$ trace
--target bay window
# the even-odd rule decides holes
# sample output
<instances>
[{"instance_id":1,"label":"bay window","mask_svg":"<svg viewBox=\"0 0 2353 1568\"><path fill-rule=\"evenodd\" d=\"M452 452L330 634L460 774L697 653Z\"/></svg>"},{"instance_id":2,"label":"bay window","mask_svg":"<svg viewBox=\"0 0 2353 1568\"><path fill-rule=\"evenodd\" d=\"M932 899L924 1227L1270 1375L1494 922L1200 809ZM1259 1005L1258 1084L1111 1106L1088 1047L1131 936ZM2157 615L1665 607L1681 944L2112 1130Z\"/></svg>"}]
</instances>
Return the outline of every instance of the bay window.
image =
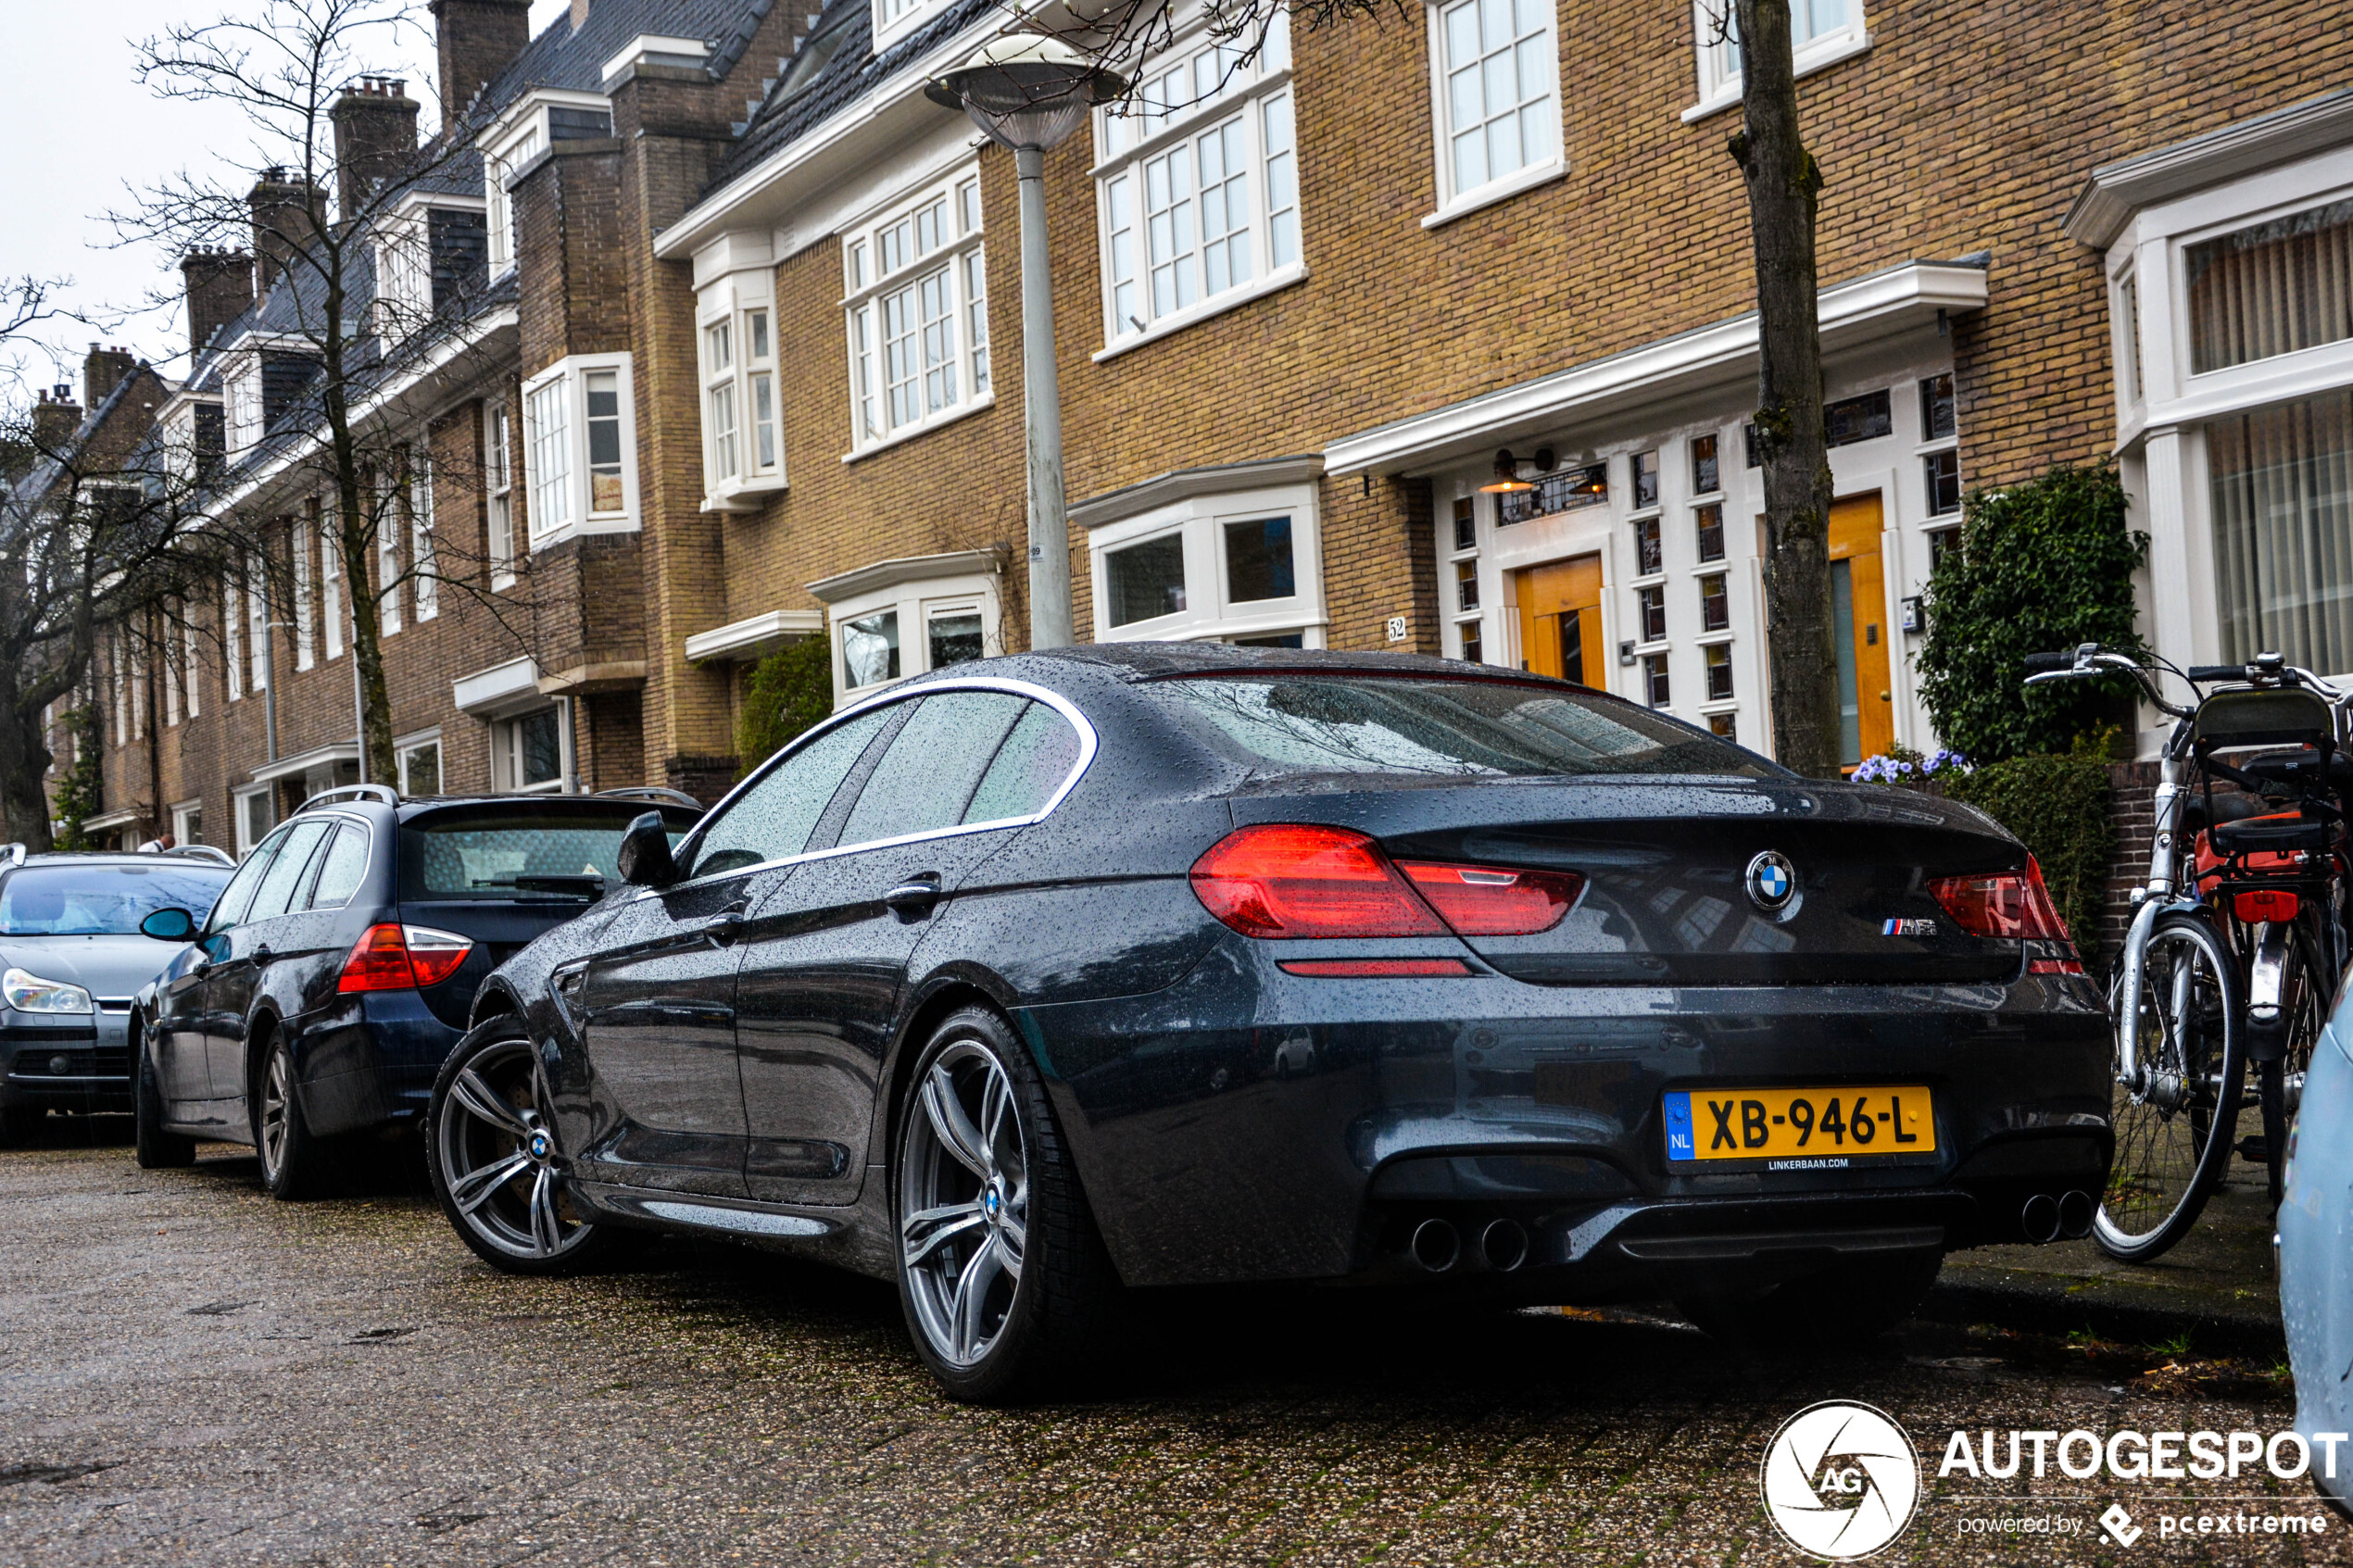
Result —
<instances>
[{"instance_id":1,"label":"bay window","mask_svg":"<svg viewBox=\"0 0 2353 1568\"><path fill-rule=\"evenodd\" d=\"M1088 530L1096 640L1219 640L1245 646L1324 646L1326 621L1321 587L1320 549L1312 484L1286 484L1192 495L1126 515L1098 519L1093 507L1082 505L1076 516Z\"/></svg>"},{"instance_id":2,"label":"bay window","mask_svg":"<svg viewBox=\"0 0 2353 1568\"><path fill-rule=\"evenodd\" d=\"M707 509L736 509L738 497L782 490L784 483L771 274L766 268L724 278L699 291L698 315Z\"/></svg>"},{"instance_id":3,"label":"bay window","mask_svg":"<svg viewBox=\"0 0 2353 1568\"><path fill-rule=\"evenodd\" d=\"M826 607L833 644L836 703L864 696L892 682L1003 652L998 590L1001 560L991 552L958 552L878 562L811 584L811 590Z\"/></svg>"},{"instance_id":4,"label":"bay window","mask_svg":"<svg viewBox=\"0 0 2353 1568\"><path fill-rule=\"evenodd\" d=\"M845 308L852 388L853 456L950 420L986 405L990 391L985 265L977 173L968 169L906 202L877 221L858 226L844 242ZM746 382L742 409L749 412L756 454L759 412L754 387Z\"/></svg>"},{"instance_id":5,"label":"bay window","mask_svg":"<svg viewBox=\"0 0 2353 1568\"><path fill-rule=\"evenodd\" d=\"M1232 43L1197 40L1173 47L1130 98L1097 110L1099 231L1107 354L1231 307L1302 277L1297 163L1287 17L1277 11L1254 58Z\"/></svg>"},{"instance_id":6,"label":"bay window","mask_svg":"<svg viewBox=\"0 0 2353 1568\"><path fill-rule=\"evenodd\" d=\"M528 547L534 551L577 533L633 531L639 526L631 358L627 353L570 357L530 379L524 389L526 484L529 498Z\"/></svg>"}]
</instances>

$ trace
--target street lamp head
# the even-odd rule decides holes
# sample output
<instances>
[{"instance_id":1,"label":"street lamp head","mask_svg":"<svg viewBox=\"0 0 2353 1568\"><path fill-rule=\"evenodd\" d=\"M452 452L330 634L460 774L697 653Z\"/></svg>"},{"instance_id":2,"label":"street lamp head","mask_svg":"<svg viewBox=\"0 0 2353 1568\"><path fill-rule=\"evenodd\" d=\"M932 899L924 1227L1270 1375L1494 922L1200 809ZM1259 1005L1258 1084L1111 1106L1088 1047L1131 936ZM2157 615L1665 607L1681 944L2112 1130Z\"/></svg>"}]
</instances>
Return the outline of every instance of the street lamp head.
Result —
<instances>
[{"instance_id":1,"label":"street lamp head","mask_svg":"<svg viewBox=\"0 0 2353 1568\"><path fill-rule=\"evenodd\" d=\"M1091 107L1114 98L1127 87L1126 79L1070 44L1044 34L1025 33L1000 37L981 45L967 61L925 86L926 96L944 107L963 109L988 136L1009 149L1050 150L1077 130Z\"/></svg>"}]
</instances>

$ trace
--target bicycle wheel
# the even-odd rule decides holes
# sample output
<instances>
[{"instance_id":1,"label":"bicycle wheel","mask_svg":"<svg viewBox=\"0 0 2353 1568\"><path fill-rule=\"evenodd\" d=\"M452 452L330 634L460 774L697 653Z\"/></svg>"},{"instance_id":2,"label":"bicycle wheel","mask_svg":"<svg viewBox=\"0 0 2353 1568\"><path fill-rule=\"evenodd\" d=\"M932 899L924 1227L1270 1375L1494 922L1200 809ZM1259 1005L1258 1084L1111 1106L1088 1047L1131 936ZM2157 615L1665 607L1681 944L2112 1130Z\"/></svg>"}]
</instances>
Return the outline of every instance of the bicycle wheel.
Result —
<instances>
[{"instance_id":1,"label":"bicycle wheel","mask_svg":"<svg viewBox=\"0 0 2353 1568\"><path fill-rule=\"evenodd\" d=\"M2183 912L2160 918L2150 933L2145 956L2142 988L2133 1025L2140 1073L2137 1085L2118 1082L2113 1091L2114 1160L2093 1232L2101 1249L2124 1261L2145 1261L2159 1256L2186 1234L2223 1174L2241 1098L2245 1071L2240 981L2232 955L2208 921ZM2114 1066L2121 1077L2120 1051Z\"/></svg>"},{"instance_id":2,"label":"bicycle wheel","mask_svg":"<svg viewBox=\"0 0 2353 1568\"><path fill-rule=\"evenodd\" d=\"M2302 1090L2313 1050L2326 1017L2322 992L2324 973L2308 932L2299 928L2285 948L2281 994L2286 1045L2282 1060L2259 1064L2259 1088L2271 1206L2275 1211L2284 1198L2288 1135L2300 1107Z\"/></svg>"}]
</instances>

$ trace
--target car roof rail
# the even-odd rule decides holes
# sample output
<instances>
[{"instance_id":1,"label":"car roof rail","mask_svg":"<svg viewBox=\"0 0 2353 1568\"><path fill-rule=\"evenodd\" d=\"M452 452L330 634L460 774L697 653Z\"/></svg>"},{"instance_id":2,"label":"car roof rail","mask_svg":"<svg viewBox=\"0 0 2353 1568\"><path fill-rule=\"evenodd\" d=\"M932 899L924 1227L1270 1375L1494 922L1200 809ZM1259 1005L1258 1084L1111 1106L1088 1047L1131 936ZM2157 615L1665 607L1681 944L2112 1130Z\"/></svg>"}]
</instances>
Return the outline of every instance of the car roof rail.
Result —
<instances>
[{"instance_id":1,"label":"car roof rail","mask_svg":"<svg viewBox=\"0 0 2353 1568\"><path fill-rule=\"evenodd\" d=\"M235 866L235 859L219 847L199 844L175 847L163 852L167 854L203 859L225 866Z\"/></svg>"},{"instance_id":2,"label":"car roof rail","mask_svg":"<svg viewBox=\"0 0 2353 1568\"><path fill-rule=\"evenodd\" d=\"M317 806L336 802L348 798L372 799L395 807L401 805L401 797L390 785L374 783L365 783L330 788L309 796L295 811L297 815Z\"/></svg>"},{"instance_id":3,"label":"car roof rail","mask_svg":"<svg viewBox=\"0 0 2353 1568\"><path fill-rule=\"evenodd\" d=\"M685 792L662 786L636 785L606 789L594 792L599 797L648 800L683 806L699 811L705 809L699 800Z\"/></svg>"},{"instance_id":4,"label":"car roof rail","mask_svg":"<svg viewBox=\"0 0 2353 1568\"><path fill-rule=\"evenodd\" d=\"M24 863L28 853L27 846L21 842L11 842L0 847L0 860L9 865L20 865Z\"/></svg>"}]
</instances>

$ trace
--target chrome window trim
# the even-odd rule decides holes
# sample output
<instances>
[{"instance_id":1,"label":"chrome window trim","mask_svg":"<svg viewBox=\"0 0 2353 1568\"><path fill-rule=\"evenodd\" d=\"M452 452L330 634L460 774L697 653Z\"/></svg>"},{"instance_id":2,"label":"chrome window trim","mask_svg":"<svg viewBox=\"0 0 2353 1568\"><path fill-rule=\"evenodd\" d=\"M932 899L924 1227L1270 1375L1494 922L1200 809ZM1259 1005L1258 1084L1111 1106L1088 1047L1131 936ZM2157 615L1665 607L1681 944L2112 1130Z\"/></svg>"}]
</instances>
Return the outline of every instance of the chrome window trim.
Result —
<instances>
[{"instance_id":1,"label":"chrome window trim","mask_svg":"<svg viewBox=\"0 0 2353 1568\"><path fill-rule=\"evenodd\" d=\"M1030 698L1051 707L1073 725L1080 740L1079 757L1065 778L1038 811L1028 815L952 826L775 859L655 888L639 888L635 896L639 898L872 849L1037 824L1051 815L1085 775L1101 747L1097 731L1084 714L1063 696L1025 682L993 677L964 677L928 684L914 691L897 686L866 697L814 727L715 802L673 854L689 858L708 824L770 773L832 730L883 707L951 691L998 691Z\"/></svg>"},{"instance_id":2,"label":"chrome window trim","mask_svg":"<svg viewBox=\"0 0 2353 1568\"><path fill-rule=\"evenodd\" d=\"M363 886L366 874L376 866L377 844L372 822L364 815L339 808L339 804L323 809L321 815L339 829L342 825L358 825L367 837L369 858L363 870ZM347 898L339 904L321 907L314 902L296 913L328 912L349 908L351 900ZM324 864L322 859L317 874L312 876L310 892L314 898L319 873L323 875ZM394 904L398 904L397 864L394 868L395 892Z\"/></svg>"}]
</instances>

